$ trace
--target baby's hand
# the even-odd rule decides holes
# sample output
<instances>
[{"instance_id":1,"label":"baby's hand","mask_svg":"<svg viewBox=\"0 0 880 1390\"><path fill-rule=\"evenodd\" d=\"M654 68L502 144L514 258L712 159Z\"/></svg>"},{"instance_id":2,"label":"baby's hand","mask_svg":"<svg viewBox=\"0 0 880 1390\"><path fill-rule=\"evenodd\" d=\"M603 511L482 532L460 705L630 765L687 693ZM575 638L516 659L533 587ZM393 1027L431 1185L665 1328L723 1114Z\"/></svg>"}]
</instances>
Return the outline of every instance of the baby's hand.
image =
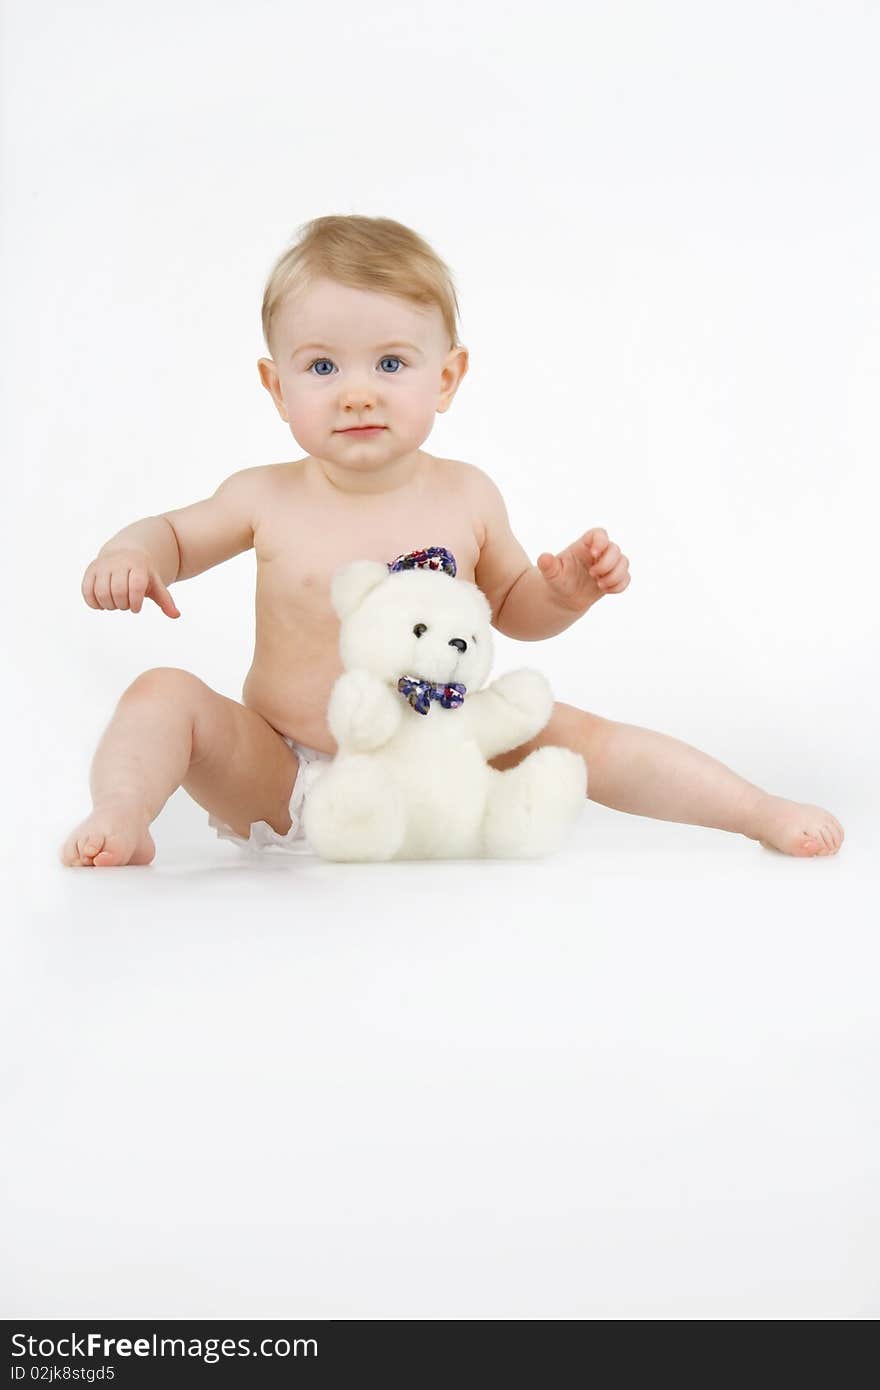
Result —
<instances>
[{"instance_id":1,"label":"baby's hand","mask_svg":"<svg viewBox=\"0 0 880 1390\"><path fill-rule=\"evenodd\" d=\"M179 610L157 571L149 554L140 549L122 548L100 554L88 567L83 578L81 590L86 603L92 608L108 610L119 609L140 612L145 597L150 598L171 618L180 617Z\"/></svg>"},{"instance_id":2,"label":"baby's hand","mask_svg":"<svg viewBox=\"0 0 880 1390\"><path fill-rule=\"evenodd\" d=\"M556 599L565 606L581 612L599 597L607 593L622 593L630 582L629 563L616 544L609 541L607 533L600 527L586 533L557 556L544 552L538 556L537 565Z\"/></svg>"}]
</instances>

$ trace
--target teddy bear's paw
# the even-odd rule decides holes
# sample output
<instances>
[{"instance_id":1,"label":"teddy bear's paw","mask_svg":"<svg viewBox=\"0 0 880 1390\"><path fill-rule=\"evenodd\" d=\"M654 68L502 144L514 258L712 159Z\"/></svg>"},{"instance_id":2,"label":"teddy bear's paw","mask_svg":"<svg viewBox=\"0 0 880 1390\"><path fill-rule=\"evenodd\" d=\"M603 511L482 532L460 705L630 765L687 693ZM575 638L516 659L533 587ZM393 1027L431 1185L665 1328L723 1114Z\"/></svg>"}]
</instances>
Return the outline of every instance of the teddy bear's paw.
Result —
<instances>
[{"instance_id":1,"label":"teddy bear's paw","mask_svg":"<svg viewBox=\"0 0 880 1390\"><path fill-rule=\"evenodd\" d=\"M338 679L332 691L328 711L328 723L338 744L362 752L371 751L386 744L396 731L400 720L399 704L385 683L369 671L359 669L346 672Z\"/></svg>"},{"instance_id":2,"label":"teddy bear's paw","mask_svg":"<svg viewBox=\"0 0 880 1390\"><path fill-rule=\"evenodd\" d=\"M539 857L553 852L559 847L585 804L587 784L586 764L581 756L565 748L546 745L530 753L519 765L502 773L493 785L484 825L484 852L487 857Z\"/></svg>"},{"instance_id":3,"label":"teddy bear's paw","mask_svg":"<svg viewBox=\"0 0 880 1390\"><path fill-rule=\"evenodd\" d=\"M549 721L553 709L554 697L549 681L539 672L527 668L500 675L489 687L509 703L533 725L535 734Z\"/></svg>"},{"instance_id":4,"label":"teddy bear's paw","mask_svg":"<svg viewBox=\"0 0 880 1390\"><path fill-rule=\"evenodd\" d=\"M393 858L403 841L405 830L404 810L389 780L370 758L356 756L330 766L314 783L304 803L304 830L317 855L328 860L363 862L387 861Z\"/></svg>"}]
</instances>

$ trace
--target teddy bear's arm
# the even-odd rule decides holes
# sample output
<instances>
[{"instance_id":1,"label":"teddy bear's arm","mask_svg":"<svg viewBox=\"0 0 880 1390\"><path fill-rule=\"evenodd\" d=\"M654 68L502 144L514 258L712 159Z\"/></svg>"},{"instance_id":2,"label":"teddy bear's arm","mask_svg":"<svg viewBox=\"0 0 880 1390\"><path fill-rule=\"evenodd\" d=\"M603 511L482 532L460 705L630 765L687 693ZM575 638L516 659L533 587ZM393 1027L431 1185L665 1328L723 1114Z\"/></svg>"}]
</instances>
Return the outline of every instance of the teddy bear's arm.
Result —
<instances>
[{"instance_id":1,"label":"teddy bear's arm","mask_svg":"<svg viewBox=\"0 0 880 1390\"><path fill-rule=\"evenodd\" d=\"M341 753L373 752L389 741L397 730L401 717L401 702L382 681L368 671L358 669L344 672L337 680L333 688L328 705L328 724Z\"/></svg>"},{"instance_id":2,"label":"teddy bear's arm","mask_svg":"<svg viewBox=\"0 0 880 1390\"><path fill-rule=\"evenodd\" d=\"M487 688L468 696L464 707L468 712L470 730L486 760L516 747L534 737L549 721L554 704L552 689L544 676L536 671L524 669L502 675Z\"/></svg>"}]
</instances>

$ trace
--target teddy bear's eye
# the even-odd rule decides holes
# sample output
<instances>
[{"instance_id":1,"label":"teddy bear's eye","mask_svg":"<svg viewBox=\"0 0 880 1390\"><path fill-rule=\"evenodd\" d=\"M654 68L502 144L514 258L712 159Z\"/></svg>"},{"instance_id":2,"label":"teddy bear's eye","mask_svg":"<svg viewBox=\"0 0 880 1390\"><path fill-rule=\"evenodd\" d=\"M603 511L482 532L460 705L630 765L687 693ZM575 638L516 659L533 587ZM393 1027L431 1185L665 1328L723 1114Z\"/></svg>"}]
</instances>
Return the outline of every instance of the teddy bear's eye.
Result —
<instances>
[{"instance_id":1,"label":"teddy bear's eye","mask_svg":"<svg viewBox=\"0 0 880 1390\"><path fill-rule=\"evenodd\" d=\"M413 633L417 638L422 636L427 629L427 626L423 623L417 623L413 629Z\"/></svg>"}]
</instances>

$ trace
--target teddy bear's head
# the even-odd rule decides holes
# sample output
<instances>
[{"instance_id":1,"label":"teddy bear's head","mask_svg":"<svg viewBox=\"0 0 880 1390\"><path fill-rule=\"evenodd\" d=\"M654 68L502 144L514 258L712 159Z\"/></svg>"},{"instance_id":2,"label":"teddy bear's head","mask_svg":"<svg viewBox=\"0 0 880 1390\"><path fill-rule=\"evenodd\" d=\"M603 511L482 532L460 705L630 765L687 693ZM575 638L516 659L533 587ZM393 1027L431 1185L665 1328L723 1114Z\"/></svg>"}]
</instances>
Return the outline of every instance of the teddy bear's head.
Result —
<instances>
[{"instance_id":1,"label":"teddy bear's head","mask_svg":"<svg viewBox=\"0 0 880 1390\"><path fill-rule=\"evenodd\" d=\"M345 669L365 669L394 686L403 675L440 684L462 683L470 692L480 688L490 673L493 657L490 604L477 585L453 577L448 571L425 568L406 568L390 571L388 565L372 561L354 561L337 572L331 586L331 600L341 622L340 653Z\"/></svg>"}]
</instances>

